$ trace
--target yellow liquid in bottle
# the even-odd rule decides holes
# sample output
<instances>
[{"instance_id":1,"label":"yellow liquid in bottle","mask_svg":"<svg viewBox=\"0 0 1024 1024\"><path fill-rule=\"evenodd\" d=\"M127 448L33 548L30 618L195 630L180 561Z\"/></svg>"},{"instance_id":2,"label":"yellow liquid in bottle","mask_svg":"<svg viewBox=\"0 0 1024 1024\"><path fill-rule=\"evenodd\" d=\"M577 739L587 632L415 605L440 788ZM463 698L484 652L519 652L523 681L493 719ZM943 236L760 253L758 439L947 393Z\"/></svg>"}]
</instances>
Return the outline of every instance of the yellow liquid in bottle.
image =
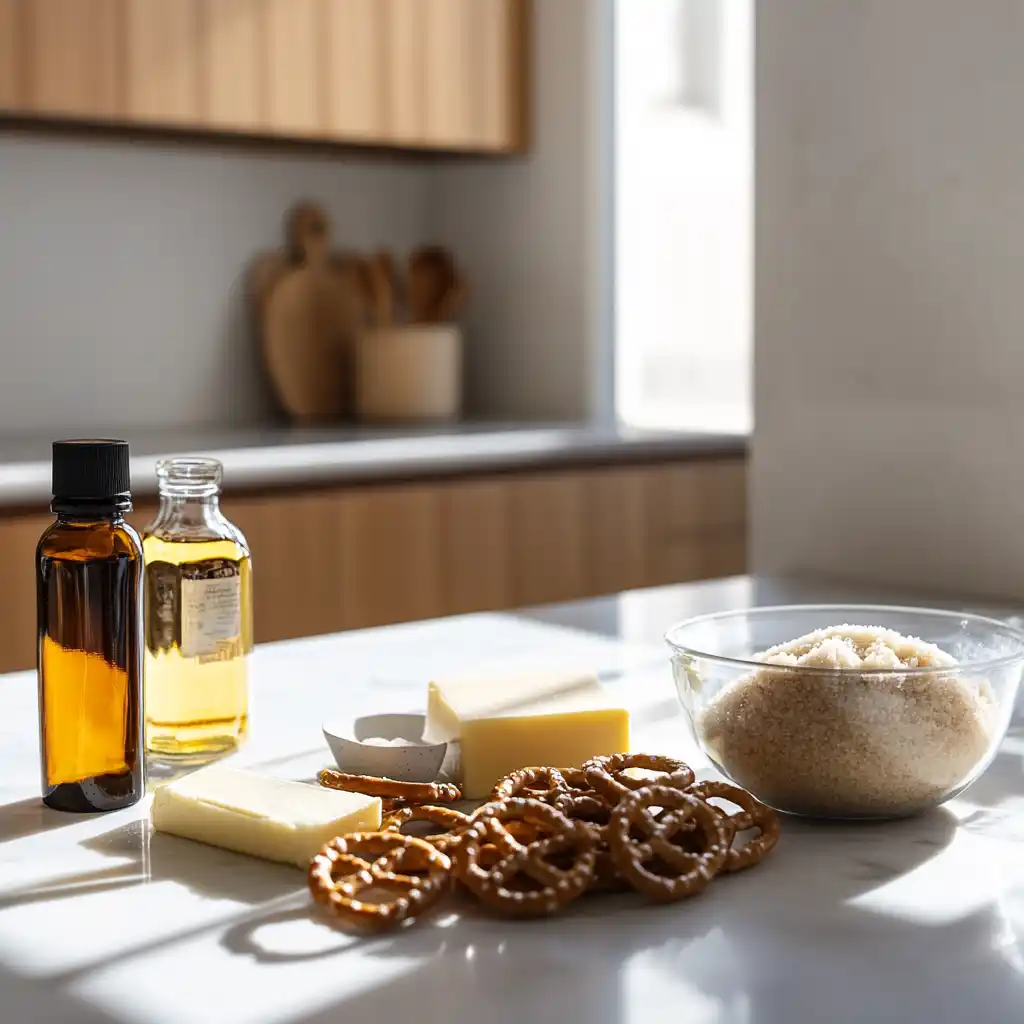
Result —
<instances>
[{"instance_id":1,"label":"yellow liquid in bottle","mask_svg":"<svg viewBox=\"0 0 1024 1024\"><path fill-rule=\"evenodd\" d=\"M248 710L248 655L252 648L251 562L243 546L230 539L167 540L145 533L143 542L146 570L146 639L144 667L146 749L153 755L195 761L225 753L237 747L246 734Z\"/></svg>"}]
</instances>

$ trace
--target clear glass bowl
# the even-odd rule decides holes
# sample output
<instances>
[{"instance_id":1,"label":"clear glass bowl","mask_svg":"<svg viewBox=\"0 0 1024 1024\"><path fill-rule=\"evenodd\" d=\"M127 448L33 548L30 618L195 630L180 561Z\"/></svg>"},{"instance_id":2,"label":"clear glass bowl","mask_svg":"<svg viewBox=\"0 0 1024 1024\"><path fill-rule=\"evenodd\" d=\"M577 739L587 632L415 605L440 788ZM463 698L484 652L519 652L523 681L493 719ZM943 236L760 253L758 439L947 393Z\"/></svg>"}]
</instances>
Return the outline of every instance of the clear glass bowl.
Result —
<instances>
[{"instance_id":1,"label":"clear glass bowl","mask_svg":"<svg viewBox=\"0 0 1024 1024\"><path fill-rule=\"evenodd\" d=\"M943 803L973 783L989 765L1008 728L1024 666L1024 633L996 620L960 613L923 609L859 605L810 605L751 609L699 617L675 625L667 632L675 683L698 744L721 773L779 811L828 818L892 818L918 813ZM957 660L955 666L896 669L820 668L767 664L755 659L761 652L823 628L845 624L882 627L934 644Z\"/></svg>"}]
</instances>

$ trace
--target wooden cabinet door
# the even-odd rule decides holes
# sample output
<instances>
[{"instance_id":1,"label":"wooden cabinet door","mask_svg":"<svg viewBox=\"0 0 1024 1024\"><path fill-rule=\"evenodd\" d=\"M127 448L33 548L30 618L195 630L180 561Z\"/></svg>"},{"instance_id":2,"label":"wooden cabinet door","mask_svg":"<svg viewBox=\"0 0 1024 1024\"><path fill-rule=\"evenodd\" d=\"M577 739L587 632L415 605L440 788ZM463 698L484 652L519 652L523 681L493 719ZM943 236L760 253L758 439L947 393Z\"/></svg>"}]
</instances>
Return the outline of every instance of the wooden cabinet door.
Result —
<instances>
[{"instance_id":1,"label":"wooden cabinet door","mask_svg":"<svg viewBox=\"0 0 1024 1024\"><path fill-rule=\"evenodd\" d=\"M205 123L212 127L241 132L260 128L262 123L263 62L265 39L263 28L263 0L203 0L200 12L200 82L201 104Z\"/></svg>"},{"instance_id":2,"label":"wooden cabinet door","mask_svg":"<svg viewBox=\"0 0 1024 1024\"><path fill-rule=\"evenodd\" d=\"M529 25L529 0L479 0L473 4L478 41L474 66L473 93L477 98L475 140L479 148L501 152L512 152L523 148L526 142L529 76L527 56Z\"/></svg>"},{"instance_id":3,"label":"wooden cabinet door","mask_svg":"<svg viewBox=\"0 0 1024 1024\"><path fill-rule=\"evenodd\" d=\"M584 533L588 591L590 595L607 594L645 586L648 573L649 516L647 479L648 471L644 468L629 467L592 470L585 475L585 509L582 527Z\"/></svg>"},{"instance_id":4,"label":"wooden cabinet door","mask_svg":"<svg viewBox=\"0 0 1024 1024\"><path fill-rule=\"evenodd\" d=\"M125 0L125 84L127 112L130 120L151 124L165 124L194 127L201 123L200 96L200 0Z\"/></svg>"},{"instance_id":5,"label":"wooden cabinet door","mask_svg":"<svg viewBox=\"0 0 1024 1024\"><path fill-rule=\"evenodd\" d=\"M385 80L384 65L386 17L385 0L326 0L326 23L324 32L326 93L325 132L328 136L356 140L381 141L385 136Z\"/></svg>"},{"instance_id":6,"label":"wooden cabinet door","mask_svg":"<svg viewBox=\"0 0 1024 1024\"><path fill-rule=\"evenodd\" d=\"M54 519L49 514L14 518L0 522L0 672L22 670L36 667L37 621L34 553L41 534Z\"/></svg>"},{"instance_id":7,"label":"wooden cabinet door","mask_svg":"<svg viewBox=\"0 0 1024 1024\"><path fill-rule=\"evenodd\" d=\"M0 110L16 111L21 104L21 75L24 46L22 38L20 13L18 0L0 0Z\"/></svg>"},{"instance_id":8,"label":"wooden cabinet door","mask_svg":"<svg viewBox=\"0 0 1024 1024\"><path fill-rule=\"evenodd\" d=\"M438 148L507 150L515 147L516 109L520 91L519 35L523 13L521 0L423 0L423 141Z\"/></svg>"},{"instance_id":9,"label":"wooden cabinet door","mask_svg":"<svg viewBox=\"0 0 1024 1024\"><path fill-rule=\"evenodd\" d=\"M741 459L724 460L698 461L652 468L650 472L650 499L654 530L658 538L669 539L688 536L694 532L743 526L746 521L746 461Z\"/></svg>"},{"instance_id":10,"label":"wooden cabinet door","mask_svg":"<svg viewBox=\"0 0 1024 1024\"><path fill-rule=\"evenodd\" d=\"M274 133L293 136L316 136L324 133L323 88L323 60L324 42L320 0L265 0L266 80L267 128Z\"/></svg>"},{"instance_id":11,"label":"wooden cabinet door","mask_svg":"<svg viewBox=\"0 0 1024 1024\"><path fill-rule=\"evenodd\" d=\"M19 5L8 5L2 20L9 23L15 51L22 63L19 69L22 89L21 109L33 114L102 120L113 118L121 112L119 85L118 14L121 0L26 0Z\"/></svg>"},{"instance_id":12,"label":"wooden cabinet door","mask_svg":"<svg viewBox=\"0 0 1024 1024\"><path fill-rule=\"evenodd\" d=\"M249 545L252 557L255 632L257 643L327 633L345 628L339 572L341 544L341 500L340 495L325 492L293 495L278 494L248 498L224 498L223 513L242 530Z\"/></svg>"},{"instance_id":13,"label":"wooden cabinet door","mask_svg":"<svg viewBox=\"0 0 1024 1024\"><path fill-rule=\"evenodd\" d=\"M575 599L587 593L587 573L583 527L586 510L584 481L580 473L550 473L510 480L507 486L510 575L513 606L521 606Z\"/></svg>"},{"instance_id":14,"label":"wooden cabinet door","mask_svg":"<svg viewBox=\"0 0 1024 1024\"><path fill-rule=\"evenodd\" d=\"M508 608L512 603L509 542L509 515L506 483L494 479L440 484L442 507L441 554L445 577L445 614L455 614Z\"/></svg>"},{"instance_id":15,"label":"wooden cabinet door","mask_svg":"<svg viewBox=\"0 0 1024 1024\"><path fill-rule=\"evenodd\" d=\"M424 34L428 0L380 0L383 20L383 51L382 64L385 74L384 93L384 137L387 141L401 145L421 145L425 139L424 122L425 49Z\"/></svg>"},{"instance_id":16,"label":"wooden cabinet door","mask_svg":"<svg viewBox=\"0 0 1024 1024\"><path fill-rule=\"evenodd\" d=\"M431 618L444 614L443 575L440 540L441 502L437 488L429 486L404 486L343 494L341 498L338 558L334 570L341 587L341 598L346 628L360 628L387 623Z\"/></svg>"}]
</instances>

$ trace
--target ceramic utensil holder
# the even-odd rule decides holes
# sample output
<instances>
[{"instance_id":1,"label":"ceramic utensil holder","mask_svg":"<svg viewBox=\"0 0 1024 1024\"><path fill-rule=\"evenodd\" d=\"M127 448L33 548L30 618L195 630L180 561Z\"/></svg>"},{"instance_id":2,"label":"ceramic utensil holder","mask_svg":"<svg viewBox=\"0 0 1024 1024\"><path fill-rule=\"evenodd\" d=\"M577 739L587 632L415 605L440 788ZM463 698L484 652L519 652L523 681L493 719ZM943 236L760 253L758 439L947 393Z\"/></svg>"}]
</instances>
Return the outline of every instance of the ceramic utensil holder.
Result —
<instances>
[{"instance_id":1,"label":"ceramic utensil holder","mask_svg":"<svg viewBox=\"0 0 1024 1024\"><path fill-rule=\"evenodd\" d=\"M373 329L362 333L356 343L356 411L358 419L367 422L443 421L459 418L462 404L462 332L458 326L450 324L415 324Z\"/></svg>"}]
</instances>

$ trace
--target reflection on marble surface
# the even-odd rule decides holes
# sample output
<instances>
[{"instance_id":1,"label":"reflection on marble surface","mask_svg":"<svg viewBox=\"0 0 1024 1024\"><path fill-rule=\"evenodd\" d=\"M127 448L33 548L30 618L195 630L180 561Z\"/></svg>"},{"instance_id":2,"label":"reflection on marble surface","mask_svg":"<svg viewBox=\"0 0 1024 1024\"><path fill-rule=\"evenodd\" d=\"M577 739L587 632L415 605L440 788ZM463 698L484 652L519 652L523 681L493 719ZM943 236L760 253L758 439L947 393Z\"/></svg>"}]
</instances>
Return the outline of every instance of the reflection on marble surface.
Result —
<instances>
[{"instance_id":1,"label":"reflection on marble surface","mask_svg":"<svg viewBox=\"0 0 1024 1024\"><path fill-rule=\"evenodd\" d=\"M301 872L151 832L144 807L107 816L64 817L37 808L35 705L32 675L22 674L0 682L0 1020L97 1024L304 1024L486 1020L494 1024L712 1022L727 1024L843 1024L868 1021L1004 1022L1021 1019L1024 995L1024 722L1016 721L990 771L963 796L925 817L889 824L839 825L787 820L779 850L755 871L719 880L701 897L678 905L652 908L627 895L580 901L558 919L533 922L496 921L463 897L412 929L369 939L347 935L310 904ZM635 711L637 746L683 754L708 771L690 745L676 701L659 634L681 610L711 611L758 598L758 588L747 580L652 593L642 626L641 595L523 617L486 615L273 645L259 649L254 660L253 739L235 761L271 773L306 779L329 758L318 728L327 715L421 706L427 677L497 658L501 662L587 665L602 672ZM630 641L586 632L612 607Z\"/></svg>"}]
</instances>

